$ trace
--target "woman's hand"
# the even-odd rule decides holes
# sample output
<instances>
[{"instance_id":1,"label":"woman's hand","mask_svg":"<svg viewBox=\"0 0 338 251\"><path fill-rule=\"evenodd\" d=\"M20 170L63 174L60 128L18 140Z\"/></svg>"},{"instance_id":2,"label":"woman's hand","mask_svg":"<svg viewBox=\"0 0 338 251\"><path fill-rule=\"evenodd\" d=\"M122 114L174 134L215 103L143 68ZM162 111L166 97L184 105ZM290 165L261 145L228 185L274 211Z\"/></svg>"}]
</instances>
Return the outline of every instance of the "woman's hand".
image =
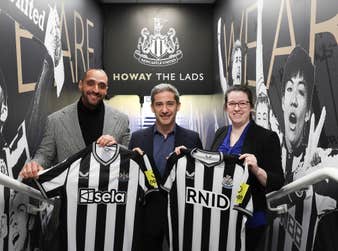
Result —
<instances>
[{"instance_id":1,"label":"woman's hand","mask_svg":"<svg viewBox=\"0 0 338 251\"><path fill-rule=\"evenodd\" d=\"M242 160L244 159L244 161L248 166L249 170L254 174L261 184L265 187L267 182L267 174L265 170L259 167L257 163L257 159L254 154L245 153L240 156L239 159Z\"/></svg>"}]
</instances>

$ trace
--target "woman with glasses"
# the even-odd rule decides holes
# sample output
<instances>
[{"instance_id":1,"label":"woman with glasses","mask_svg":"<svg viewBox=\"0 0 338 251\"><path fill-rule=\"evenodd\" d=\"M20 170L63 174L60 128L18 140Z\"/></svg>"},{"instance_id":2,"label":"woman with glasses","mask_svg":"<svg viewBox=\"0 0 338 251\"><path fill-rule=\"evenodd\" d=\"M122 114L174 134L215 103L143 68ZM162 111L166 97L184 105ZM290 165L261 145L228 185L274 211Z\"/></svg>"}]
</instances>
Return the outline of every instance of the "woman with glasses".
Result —
<instances>
[{"instance_id":1,"label":"woman with glasses","mask_svg":"<svg viewBox=\"0 0 338 251\"><path fill-rule=\"evenodd\" d=\"M282 187L284 183L284 178L281 160L281 152L279 139L276 133L259 126L253 121L251 113L254 107L253 96L249 88L245 86L232 86L225 94L225 99L224 110L226 111L231 122L231 125L225 126L217 130L211 147L211 151L219 151L228 154L232 154L239 155L239 159L245 161L248 165L250 172L249 182L253 199L254 212L253 217L248 220L246 226L246 250L264 250L265 232L267 226L266 211L266 203L265 194L278 189Z\"/></svg>"}]
</instances>

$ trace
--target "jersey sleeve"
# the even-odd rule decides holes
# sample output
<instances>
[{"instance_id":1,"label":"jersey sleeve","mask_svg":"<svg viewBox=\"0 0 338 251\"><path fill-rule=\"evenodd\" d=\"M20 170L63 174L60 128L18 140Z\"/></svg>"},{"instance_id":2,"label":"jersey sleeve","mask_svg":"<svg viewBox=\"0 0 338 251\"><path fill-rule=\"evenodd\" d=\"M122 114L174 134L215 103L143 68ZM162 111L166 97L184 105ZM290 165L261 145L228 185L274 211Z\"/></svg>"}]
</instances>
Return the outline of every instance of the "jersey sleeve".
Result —
<instances>
[{"instance_id":1,"label":"jersey sleeve","mask_svg":"<svg viewBox=\"0 0 338 251\"><path fill-rule=\"evenodd\" d=\"M156 179L151 165L147 155L145 154L142 155L135 151L131 151L127 150L132 154L132 159L136 162L139 168L139 185L145 193L155 190L158 190L158 183Z\"/></svg>"},{"instance_id":2,"label":"jersey sleeve","mask_svg":"<svg viewBox=\"0 0 338 251\"><path fill-rule=\"evenodd\" d=\"M253 205L252 198L251 187L248 181L249 179L249 173L247 165L243 167L237 164L236 168L244 168L242 175L238 178L240 181L239 185L239 189L237 191L234 203L233 209L237 210L247 216L252 216L253 214Z\"/></svg>"},{"instance_id":3,"label":"jersey sleeve","mask_svg":"<svg viewBox=\"0 0 338 251\"><path fill-rule=\"evenodd\" d=\"M59 195L59 191L64 185L66 181L70 167L74 162L79 161L81 156L88 152L92 148L88 147L73 155L67 159L48 169L46 169L39 173L39 178L35 181L38 188L45 197L50 198L55 197Z\"/></svg>"},{"instance_id":4,"label":"jersey sleeve","mask_svg":"<svg viewBox=\"0 0 338 251\"><path fill-rule=\"evenodd\" d=\"M179 155L177 155L174 151L169 157L167 160L167 162L164 176L163 177L163 185L160 187L164 190L168 192L170 191L174 182L175 182L176 176L177 161L182 157L185 156L186 153L184 152Z\"/></svg>"},{"instance_id":5,"label":"jersey sleeve","mask_svg":"<svg viewBox=\"0 0 338 251\"><path fill-rule=\"evenodd\" d=\"M45 170L40 173L39 177L36 181L37 185L38 188L45 197L51 198L57 196L58 194L59 189L64 185L68 172L68 166L66 161L58 164L57 165Z\"/></svg>"},{"instance_id":6,"label":"jersey sleeve","mask_svg":"<svg viewBox=\"0 0 338 251\"><path fill-rule=\"evenodd\" d=\"M158 190L158 183L155 176L151 165L147 155L145 153L142 157L142 163L141 168L142 172L144 175L144 181L142 181L141 186L142 184L146 191L153 190Z\"/></svg>"}]
</instances>

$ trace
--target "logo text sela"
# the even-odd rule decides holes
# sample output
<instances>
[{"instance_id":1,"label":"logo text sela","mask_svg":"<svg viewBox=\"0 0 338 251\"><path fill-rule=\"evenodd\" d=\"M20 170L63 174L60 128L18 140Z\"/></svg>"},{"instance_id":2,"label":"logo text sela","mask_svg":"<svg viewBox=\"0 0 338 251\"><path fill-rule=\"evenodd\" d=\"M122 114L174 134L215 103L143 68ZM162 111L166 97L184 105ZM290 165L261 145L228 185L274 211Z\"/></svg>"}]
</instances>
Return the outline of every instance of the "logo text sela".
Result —
<instances>
[{"instance_id":1,"label":"logo text sela","mask_svg":"<svg viewBox=\"0 0 338 251\"><path fill-rule=\"evenodd\" d=\"M226 210L228 209L230 205L230 201L229 200L225 195L221 194L214 193L210 191L195 189L187 186L186 191L186 203L193 204L197 204L206 207L210 208L214 208L222 210Z\"/></svg>"},{"instance_id":2,"label":"logo text sela","mask_svg":"<svg viewBox=\"0 0 338 251\"><path fill-rule=\"evenodd\" d=\"M113 203L123 204L126 203L126 193L124 192L120 192L113 189L109 191L98 191L94 189L84 188L80 188L79 191L79 204L87 204L100 203L104 204Z\"/></svg>"}]
</instances>

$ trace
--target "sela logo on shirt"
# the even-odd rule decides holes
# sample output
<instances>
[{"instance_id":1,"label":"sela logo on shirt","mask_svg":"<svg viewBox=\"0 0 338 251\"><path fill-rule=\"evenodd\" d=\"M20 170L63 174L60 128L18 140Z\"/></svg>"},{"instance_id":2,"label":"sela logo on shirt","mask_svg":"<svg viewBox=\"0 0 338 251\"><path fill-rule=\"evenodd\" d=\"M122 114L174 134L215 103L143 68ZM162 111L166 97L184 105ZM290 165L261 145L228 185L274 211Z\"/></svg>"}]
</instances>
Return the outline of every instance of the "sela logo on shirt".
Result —
<instances>
[{"instance_id":1,"label":"sela logo on shirt","mask_svg":"<svg viewBox=\"0 0 338 251\"><path fill-rule=\"evenodd\" d=\"M80 188L79 191L79 204L91 204L98 203L107 204L111 203L124 204L126 203L126 193L124 192L120 192L113 189L109 191L96 191L95 189L85 188Z\"/></svg>"},{"instance_id":2,"label":"sela logo on shirt","mask_svg":"<svg viewBox=\"0 0 338 251\"><path fill-rule=\"evenodd\" d=\"M228 209L230 205L230 201L229 200L226 196L222 194L218 194L210 191L204 190L195 189L191 187L187 187L186 190L186 203L199 205L210 208L213 208L221 210L226 210Z\"/></svg>"}]
</instances>

